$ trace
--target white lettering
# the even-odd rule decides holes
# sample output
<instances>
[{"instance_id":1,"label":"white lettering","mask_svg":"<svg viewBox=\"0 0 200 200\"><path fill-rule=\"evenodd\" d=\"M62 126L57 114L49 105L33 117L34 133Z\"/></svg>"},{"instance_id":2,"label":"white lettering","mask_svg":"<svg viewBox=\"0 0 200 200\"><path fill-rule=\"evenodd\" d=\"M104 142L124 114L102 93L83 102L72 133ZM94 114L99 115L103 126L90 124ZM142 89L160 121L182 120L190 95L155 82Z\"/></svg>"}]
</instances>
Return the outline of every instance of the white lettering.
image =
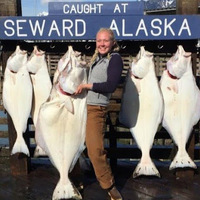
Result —
<instances>
[{"instance_id":1,"label":"white lettering","mask_svg":"<svg viewBox=\"0 0 200 200\"><path fill-rule=\"evenodd\" d=\"M118 4L116 4L114 9L113 13L117 13L115 12L118 11L118 13L122 13L121 12L120 8Z\"/></svg>"},{"instance_id":2,"label":"white lettering","mask_svg":"<svg viewBox=\"0 0 200 200\"><path fill-rule=\"evenodd\" d=\"M13 27L15 24L12 20L6 20L4 23L5 28L11 31L7 31L5 30L4 32L6 36L10 37L14 35L15 33L15 29L14 28L9 26L9 24L10 22Z\"/></svg>"},{"instance_id":3,"label":"white lettering","mask_svg":"<svg viewBox=\"0 0 200 200\"><path fill-rule=\"evenodd\" d=\"M90 6L90 13L96 13L94 14L98 13L101 13L101 7L104 5L102 4L95 4L94 7Z\"/></svg>"},{"instance_id":4,"label":"white lettering","mask_svg":"<svg viewBox=\"0 0 200 200\"><path fill-rule=\"evenodd\" d=\"M65 19L65 18L61 20L56 18L43 18L39 19L31 18L19 18L15 19L11 18L6 19L3 23L3 27L2 34L4 38L9 37L20 38L21 37L29 39L33 36L35 38L47 39L48 37L53 38L64 37L62 38L79 37L86 35L87 31L90 31L85 29L91 29L92 34L93 32L92 26L87 25L86 20L77 17L74 19ZM174 17L169 19L168 17L161 18L157 17L147 20L141 18L138 24L133 24L137 22L134 22L129 28L129 18L122 17L120 22L119 18L113 19L112 17L107 20L111 20L110 27L120 39L127 38L133 38L138 37L144 39L148 39L148 35L150 38L155 37L165 37L166 39L175 36L174 39L178 39L181 35L184 38L188 38L192 36L192 31L189 22L187 18L182 19ZM94 23L93 20L88 22ZM84 7L88 9L90 7ZM107 19L108 18L102 18Z\"/></svg>"},{"instance_id":5,"label":"white lettering","mask_svg":"<svg viewBox=\"0 0 200 200\"><path fill-rule=\"evenodd\" d=\"M71 30L71 29L73 26L73 24L71 20L66 20L68 19L64 20L63 21L63 36L67 36L65 34L65 30L67 30L69 32L70 36L73 36L73 34ZM67 22L69 24L70 25L66 26Z\"/></svg>"},{"instance_id":6,"label":"white lettering","mask_svg":"<svg viewBox=\"0 0 200 200\"><path fill-rule=\"evenodd\" d=\"M126 13L126 9L128 5L128 3L123 3L120 5L122 5L124 9L123 10L124 13Z\"/></svg>"},{"instance_id":7,"label":"white lettering","mask_svg":"<svg viewBox=\"0 0 200 200\"><path fill-rule=\"evenodd\" d=\"M78 19L75 21L75 35L78 36L83 36L86 32L86 24L84 20ZM78 27L82 26L78 24L82 24L83 29L82 33L78 33Z\"/></svg>"},{"instance_id":8,"label":"white lettering","mask_svg":"<svg viewBox=\"0 0 200 200\"><path fill-rule=\"evenodd\" d=\"M104 4L97 4L97 7L99 7L99 13L101 13L101 9L103 5Z\"/></svg>"},{"instance_id":9,"label":"white lettering","mask_svg":"<svg viewBox=\"0 0 200 200\"><path fill-rule=\"evenodd\" d=\"M191 36L191 32L187 19L184 19L181 27L178 34L179 37L184 29L188 31L188 35Z\"/></svg>"},{"instance_id":10,"label":"white lettering","mask_svg":"<svg viewBox=\"0 0 200 200\"><path fill-rule=\"evenodd\" d=\"M151 29L151 34L154 36L158 36L162 33L162 29L158 26L155 25L155 22L158 22L159 25L162 25L162 21L159 19L153 19L151 22L151 24L152 28L157 29L157 33L156 33L152 30Z\"/></svg>"},{"instance_id":11,"label":"white lettering","mask_svg":"<svg viewBox=\"0 0 200 200\"><path fill-rule=\"evenodd\" d=\"M91 13L90 12L90 7L87 3L85 6L85 14ZM96 10L94 6L93 10L94 8L94 13L96 13ZM81 9L78 10L80 14L80 12L79 10ZM79 9L79 6L78 7ZM80 10L83 11L81 13L84 11Z\"/></svg>"},{"instance_id":12,"label":"white lettering","mask_svg":"<svg viewBox=\"0 0 200 200\"><path fill-rule=\"evenodd\" d=\"M136 34L134 35L138 36L139 32L140 31L142 31L140 30L144 31L145 35L148 36L148 33L143 19L141 19L138 27L136 31Z\"/></svg>"},{"instance_id":13,"label":"white lettering","mask_svg":"<svg viewBox=\"0 0 200 200\"><path fill-rule=\"evenodd\" d=\"M72 13L76 14L76 9L74 5L71 6L70 14L72 14Z\"/></svg>"},{"instance_id":14,"label":"white lettering","mask_svg":"<svg viewBox=\"0 0 200 200\"><path fill-rule=\"evenodd\" d=\"M133 34L131 33L127 34L129 33L125 33L125 19L122 19L122 36L133 36Z\"/></svg>"},{"instance_id":15,"label":"white lettering","mask_svg":"<svg viewBox=\"0 0 200 200\"><path fill-rule=\"evenodd\" d=\"M59 29L55 20L53 20L49 31L48 36L51 36L52 32L55 31L56 31L58 36L60 36L60 34Z\"/></svg>"},{"instance_id":16,"label":"white lettering","mask_svg":"<svg viewBox=\"0 0 200 200\"><path fill-rule=\"evenodd\" d=\"M69 9L68 11L69 5L67 4L66 3L63 7L63 13L65 14L69 14Z\"/></svg>"},{"instance_id":17,"label":"white lettering","mask_svg":"<svg viewBox=\"0 0 200 200\"><path fill-rule=\"evenodd\" d=\"M175 35L175 34L172 28L171 27L172 23L173 23L177 20L174 18L171 22L170 21L168 25L167 20L166 18L164 21L164 36L168 35L167 34L167 29L169 29L174 37Z\"/></svg>"},{"instance_id":18,"label":"white lettering","mask_svg":"<svg viewBox=\"0 0 200 200\"><path fill-rule=\"evenodd\" d=\"M75 4L69 5L71 4L65 4L63 7L63 13L66 14L91 14L95 13L93 14L101 13L103 4L99 3L101 4L95 4L97 3L91 4L84 4L79 3Z\"/></svg>"},{"instance_id":19,"label":"white lettering","mask_svg":"<svg viewBox=\"0 0 200 200\"><path fill-rule=\"evenodd\" d=\"M118 36L120 36L120 34L115 20L113 19L110 26L110 29L115 30Z\"/></svg>"},{"instance_id":20,"label":"white lettering","mask_svg":"<svg viewBox=\"0 0 200 200\"><path fill-rule=\"evenodd\" d=\"M44 28L45 26L45 22L47 21L43 20L42 23L42 25L40 25L38 20L36 20L34 26L33 23L30 19L29 21L30 26L33 36L35 36L37 31L38 31L40 36L44 35L43 34Z\"/></svg>"},{"instance_id":21,"label":"white lettering","mask_svg":"<svg viewBox=\"0 0 200 200\"><path fill-rule=\"evenodd\" d=\"M23 26L20 26L20 22L21 23L27 22L27 20L18 20L16 21L17 29L17 36L21 37L25 37L28 35L26 34L20 34L20 30L23 30Z\"/></svg>"}]
</instances>

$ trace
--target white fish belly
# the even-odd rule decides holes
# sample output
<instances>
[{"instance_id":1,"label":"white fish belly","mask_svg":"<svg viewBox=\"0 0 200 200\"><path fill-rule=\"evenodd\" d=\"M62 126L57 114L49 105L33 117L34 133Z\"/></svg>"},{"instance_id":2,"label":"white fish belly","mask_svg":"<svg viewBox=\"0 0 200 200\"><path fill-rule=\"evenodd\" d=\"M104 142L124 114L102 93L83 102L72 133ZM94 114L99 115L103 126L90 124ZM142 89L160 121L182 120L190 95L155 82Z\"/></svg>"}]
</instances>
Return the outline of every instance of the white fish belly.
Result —
<instances>
[{"instance_id":1,"label":"white fish belly","mask_svg":"<svg viewBox=\"0 0 200 200\"><path fill-rule=\"evenodd\" d=\"M128 80L133 82L128 84L129 86L127 92L126 90L123 97L122 110L119 112L123 111L122 119L126 119L132 126L130 126L130 131L136 142L141 151L142 155L140 160L135 169L133 173L133 178L142 175L154 175L159 177L160 175L156 167L152 161L150 155L150 150L153 144L154 138L163 115L163 100L158 84L158 82L155 76L147 76L144 78L139 80L132 77L132 78ZM131 91L131 88L135 90Z\"/></svg>"},{"instance_id":2,"label":"white fish belly","mask_svg":"<svg viewBox=\"0 0 200 200\"><path fill-rule=\"evenodd\" d=\"M51 102L44 103L41 108L36 129L36 141L44 150L49 156L55 166L62 175L62 169L67 172L68 172L71 165L75 158L76 160L84 148L85 135L86 117L87 112L86 109L86 100L75 99L73 103L74 103L74 115L65 108L63 102L61 105L59 99L53 103Z\"/></svg>"},{"instance_id":3,"label":"white fish belly","mask_svg":"<svg viewBox=\"0 0 200 200\"><path fill-rule=\"evenodd\" d=\"M140 86L141 90L139 93L139 106L138 113L132 113L132 117L133 117L137 119L135 126L131 129L131 131L138 145L142 150L144 148L149 150L153 143L154 138L157 131L158 126L161 122L163 111L163 102L161 93L158 86L157 81L152 80L152 79L145 78L141 80L140 81Z\"/></svg>"},{"instance_id":4,"label":"white fish belly","mask_svg":"<svg viewBox=\"0 0 200 200\"><path fill-rule=\"evenodd\" d=\"M165 109L163 120L163 127L165 127L174 140L177 145L181 144L185 145L187 141L192 129L194 125L198 122L200 113L200 94L199 90L194 82L195 81L191 78L176 80L176 84L178 88L178 92L175 92L172 88L175 83L175 80L172 80L164 73L161 82L161 89L163 94L164 100L164 111Z\"/></svg>"},{"instance_id":5,"label":"white fish belly","mask_svg":"<svg viewBox=\"0 0 200 200\"><path fill-rule=\"evenodd\" d=\"M48 74L34 74L36 75L31 75L33 85L34 93L33 104L32 111L32 115L35 126L36 126L36 124L40 107L44 102L46 102L49 96L51 91L52 85L50 78Z\"/></svg>"},{"instance_id":6,"label":"white fish belly","mask_svg":"<svg viewBox=\"0 0 200 200\"><path fill-rule=\"evenodd\" d=\"M22 132L25 132L27 125L27 121L30 115L32 100L32 86L31 82L30 77L27 71L23 69L20 69L19 73L13 74L7 70L5 72L5 80L3 84L3 103L5 108L11 117L13 121L17 134L22 134Z\"/></svg>"}]
</instances>

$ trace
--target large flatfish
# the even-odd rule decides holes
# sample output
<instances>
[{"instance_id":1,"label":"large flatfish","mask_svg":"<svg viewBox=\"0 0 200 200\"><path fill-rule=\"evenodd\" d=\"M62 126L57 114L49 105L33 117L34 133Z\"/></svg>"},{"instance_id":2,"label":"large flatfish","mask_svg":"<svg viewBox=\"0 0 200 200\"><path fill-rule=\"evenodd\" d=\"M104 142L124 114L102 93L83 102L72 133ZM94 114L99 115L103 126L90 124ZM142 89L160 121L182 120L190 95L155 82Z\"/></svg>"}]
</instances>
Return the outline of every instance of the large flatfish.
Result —
<instances>
[{"instance_id":1,"label":"large flatfish","mask_svg":"<svg viewBox=\"0 0 200 200\"><path fill-rule=\"evenodd\" d=\"M55 74L53 88L49 99L41 107L36 128L36 141L48 155L53 164L60 174L60 178L54 191L52 199L54 200L61 199L68 199L72 198L77 199L82 199L81 195L79 192L70 180L68 174L73 168L77 160L84 149L86 121L87 114L86 103L86 92L79 95L73 96L73 94L76 90L78 85L81 83L86 83L87 79L86 68L84 68L80 55L76 53L70 45L68 50L58 63L58 68Z\"/></svg>"},{"instance_id":2,"label":"large flatfish","mask_svg":"<svg viewBox=\"0 0 200 200\"><path fill-rule=\"evenodd\" d=\"M26 65L28 70L30 74L33 87L33 97L31 114L32 116L33 122L36 128L36 126L37 120L40 107L44 102L46 102L50 94L52 88L52 84L50 78L45 57L45 52L41 50L35 45L31 55L29 57ZM43 156L46 154L37 144L35 151L34 156Z\"/></svg>"},{"instance_id":3,"label":"large flatfish","mask_svg":"<svg viewBox=\"0 0 200 200\"><path fill-rule=\"evenodd\" d=\"M191 54L190 52L186 52L180 44L175 54L171 57L167 63L167 69L163 72L160 83L164 99L164 115L162 125L168 132L171 136L174 142L177 146L178 150L170 166L170 169L187 167L196 168L196 166L192 159L189 156L186 150L186 144L192 131L194 125L199 121L200 115L200 92L198 88L192 71Z\"/></svg>"},{"instance_id":4,"label":"large flatfish","mask_svg":"<svg viewBox=\"0 0 200 200\"><path fill-rule=\"evenodd\" d=\"M142 153L141 158L135 169L133 173L134 178L141 175L151 175L160 176L160 175L150 156L150 150L153 144L155 135L157 131L158 127L161 122L163 114L163 100L161 92L159 87L158 80L155 73L155 68L153 58L153 53L146 51L142 45L139 52L131 64L131 68L127 78L123 95L122 100L121 108L119 118L120 122L129 128L131 133L137 144Z\"/></svg>"},{"instance_id":5,"label":"large flatfish","mask_svg":"<svg viewBox=\"0 0 200 200\"><path fill-rule=\"evenodd\" d=\"M30 116L31 109L32 103L32 90L33 92L30 76L28 72L26 67L27 57L27 52L22 50L17 45L15 52L8 58L4 76L3 89L3 103L4 107L7 111L11 117L15 128L17 133L17 137L11 152L11 154L20 153L20 152L29 155L29 151L22 134L26 131L27 125L27 121Z\"/></svg>"}]
</instances>

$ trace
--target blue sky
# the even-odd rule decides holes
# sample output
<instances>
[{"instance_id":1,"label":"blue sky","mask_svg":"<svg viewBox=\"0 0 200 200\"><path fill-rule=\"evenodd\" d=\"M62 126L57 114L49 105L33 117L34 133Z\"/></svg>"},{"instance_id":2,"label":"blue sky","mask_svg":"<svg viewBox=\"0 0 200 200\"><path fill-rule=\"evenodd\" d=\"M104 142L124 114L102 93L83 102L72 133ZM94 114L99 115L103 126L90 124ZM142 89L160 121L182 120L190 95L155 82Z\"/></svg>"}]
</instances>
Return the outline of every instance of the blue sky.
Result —
<instances>
[{"instance_id":1,"label":"blue sky","mask_svg":"<svg viewBox=\"0 0 200 200\"><path fill-rule=\"evenodd\" d=\"M22 8L22 15L25 16L35 16L40 13L44 11L47 12L48 10L48 5L47 1L43 0L21 0Z\"/></svg>"},{"instance_id":2,"label":"blue sky","mask_svg":"<svg viewBox=\"0 0 200 200\"><path fill-rule=\"evenodd\" d=\"M50 1L59 2L57 1L66 2L75 2L76 0L74 1L68 0L21 0L22 6L22 15L25 16L36 16L40 13L44 12L48 12L48 2ZM126 1L124 0L77 0L78 2L88 2L95 1L99 2L108 1L115 1L119 2L122 1ZM137 1L135 0L128 0L131 1Z\"/></svg>"}]
</instances>

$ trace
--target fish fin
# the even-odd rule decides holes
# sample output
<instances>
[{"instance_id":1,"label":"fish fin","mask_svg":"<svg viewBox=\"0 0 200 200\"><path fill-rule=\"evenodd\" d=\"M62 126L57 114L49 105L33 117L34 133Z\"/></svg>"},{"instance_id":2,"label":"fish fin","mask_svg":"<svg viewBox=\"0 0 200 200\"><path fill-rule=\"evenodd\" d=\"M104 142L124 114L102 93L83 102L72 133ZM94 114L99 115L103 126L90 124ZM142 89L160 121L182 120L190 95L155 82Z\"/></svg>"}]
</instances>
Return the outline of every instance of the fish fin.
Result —
<instances>
[{"instance_id":1,"label":"fish fin","mask_svg":"<svg viewBox=\"0 0 200 200\"><path fill-rule=\"evenodd\" d=\"M71 182L67 182L69 183L64 185L59 181L55 189L54 190L52 200L67 199L72 199L81 200L82 198L82 197L77 188L73 185L72 184Z\"/></svg>"},{"instance_id":2,"label":"fish fin","mask_svg":"<svg viewBox=\"0 0 200 200\"><path fill-rule=\"evenodd\" d=\"M74 114L74 106L71 98L66 98L65 101L65 108L70 112L73 114Z\"/></svg>"},{"instance_id":3,"label":"fish fin","mask_svg":"<svg viewBox=\"0 0 200 200\"><path fill-rule=\"evenodd\" d=\"M150 162L142 162L140 161L136 167L133 173L133 178L135 178L142 175L149 176L155 176L160 177L160 174L153 162L150 159Z\"/></svg>"},{"instance_id":4,"label":"fish fin","mask_svg":"<svg viewBox=\"0 0 200 200\"><path fill-rule=\"evenodd\" d=\"M34 157L45 156L47 156L47 154L41 147L37 145L34 152Z\"/></svg>"},{"instance_id":5,"label":"fish fin","mask_svg":"<svg viewBox=\"0 0 200 200\"><path fill-rule=\"evenodd\" d=\"M197 167L193 160L191 159L186 151L184 152L182 152L178 151L171 164L170 165L169 170L172 170L176 168L183 168L187 167L191 168L196 169Z\"/></svg>"},{"instance_id":6,"label":"fish fin","mask_svg":"<svg viewBox=\"0 0 200 200\"><path fill-rule=\"evenodd\" d=\"M12 155L16 153L23 153L27 155L28 156L30 156L30 154L27 146L23 138L19 139L21 138L17 138L17 140L16 140L11 152L11 156Z\"/></svg>"}]
</instances>

